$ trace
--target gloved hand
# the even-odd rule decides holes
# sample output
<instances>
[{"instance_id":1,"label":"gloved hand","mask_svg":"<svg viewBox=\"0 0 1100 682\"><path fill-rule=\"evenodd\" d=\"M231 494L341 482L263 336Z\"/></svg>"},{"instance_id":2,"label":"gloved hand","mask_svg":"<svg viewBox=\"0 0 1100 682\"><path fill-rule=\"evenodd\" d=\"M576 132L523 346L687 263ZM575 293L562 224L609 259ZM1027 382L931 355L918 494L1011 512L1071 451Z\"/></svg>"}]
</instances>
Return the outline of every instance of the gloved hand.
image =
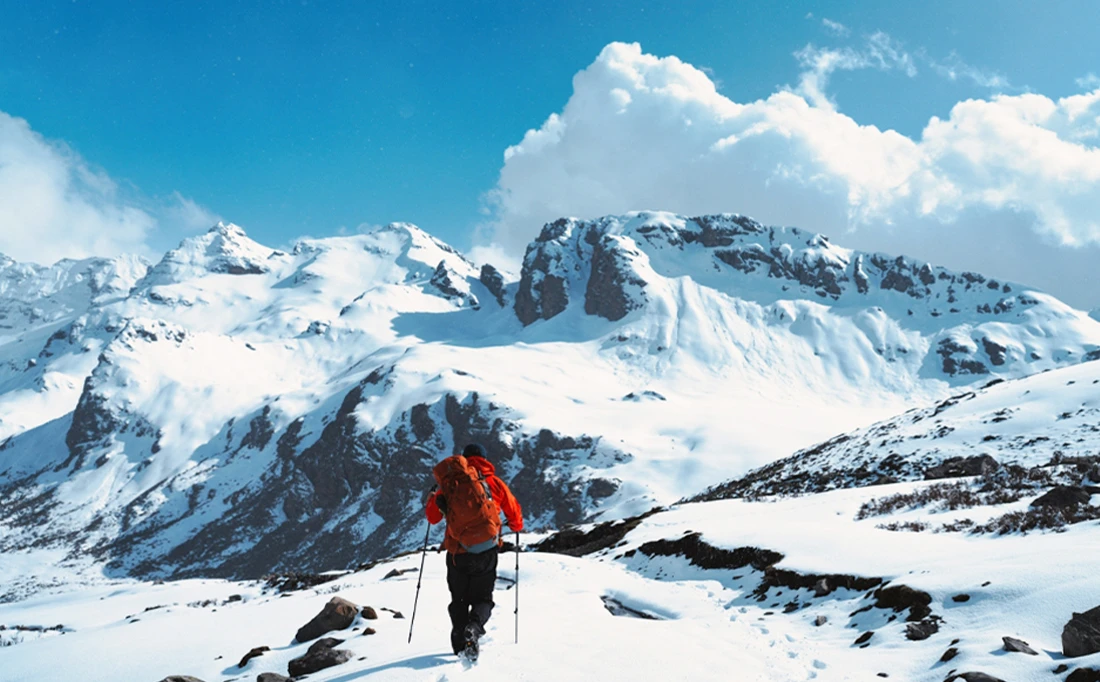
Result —
<instances>
[{"instance_id":1,"label":"gloved hand","mask_svg":"<svg viewBox=\"0 0 1100 682\"><path fill-rule=\"evenodd\" d=\"M446 515L447 511L447 507L445 498L441 495L436 494L435 501L436 505L440 512Z\"/></svg>"}]
</instances>

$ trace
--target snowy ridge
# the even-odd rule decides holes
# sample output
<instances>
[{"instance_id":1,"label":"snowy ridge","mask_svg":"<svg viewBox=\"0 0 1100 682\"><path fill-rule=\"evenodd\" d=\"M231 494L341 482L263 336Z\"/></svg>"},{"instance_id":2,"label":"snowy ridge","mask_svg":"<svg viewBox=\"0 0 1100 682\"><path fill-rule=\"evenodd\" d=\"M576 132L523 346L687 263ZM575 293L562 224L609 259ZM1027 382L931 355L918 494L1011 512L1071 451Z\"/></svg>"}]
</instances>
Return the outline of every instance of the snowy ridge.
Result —
<instances>
[{"instance_id":1,"label":"snowy ridge","mask_svg":"<svg viewBox=\"0 0 1100 682\"><path fill-rule=\"evenodd\" d=\"M836 437L709 490L699 499L716 499L784 493L803 494L843 488L985 473L1005 464L1034 469L1063 462L1100 460L1100 362L1093 361L1011 381L993 381L983 387L960 393L928 407L914 409L896 417ZM949 460L959 462L954 467L942 465Z\"/></svg>"},{"instance_id":2,"label":"snowy ridge","mask_svg":"<svg viewBox=\"0 0 1100 682\"><path fill-rule=\"evenodd\" d=\"M258 245L236 226L222 224L179 245L121 295L88 301L60 331L21 329L0 346L9 373L1 399L13 405L0 424L0 545L6 552L61 551L62 561L107 565L112 574L255 576L271 571L345 567L414 547L430 463L462 442L478 439L523 500L533 528L630 516L692 494L834 434L897 414L914 403L942 400L958 385L1074 364L1100 346L1100 323L1040 293L918 264L849 252L792 228L764 228L746 218L633 214L590 222L556 221L531 247L519 282L506 282L490 265L479 269L452 248L408 224L393 224L361 235L299 242L289 253ZM765 241L774 261L766 270L734 266L733 252L759 254ZM959 345L940 353L947 338Z\"/></svg>"}]
</instances>

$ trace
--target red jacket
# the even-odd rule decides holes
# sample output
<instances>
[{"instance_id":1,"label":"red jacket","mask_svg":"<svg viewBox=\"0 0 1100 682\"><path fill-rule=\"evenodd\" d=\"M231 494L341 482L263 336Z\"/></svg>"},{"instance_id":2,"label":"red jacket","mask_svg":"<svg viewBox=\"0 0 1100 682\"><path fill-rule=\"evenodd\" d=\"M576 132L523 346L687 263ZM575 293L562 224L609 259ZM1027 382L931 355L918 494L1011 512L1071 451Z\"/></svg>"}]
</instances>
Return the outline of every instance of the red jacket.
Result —
<instances>
[{"instance_id":1,"label":"red jacket","mask_svg":"<svg viewBox=\"0 0 1100 682\"><path fill-rule=\"evenodd\" d=\"M523 530L522 508L508 487L495 473L494 465L482 457L467 457L468 464L477 470L488 483L491 493L492 499L498 510L504 514L509 528L513 531L519 532ZM426 506L426 515L430 524L436 524L445 519L435 500L440 492L436 491L429 496ZM464 553L465 551L456 538L452 537L448 529L444 541L443 547L450 553Z\"/></svg>"}]
</instances>

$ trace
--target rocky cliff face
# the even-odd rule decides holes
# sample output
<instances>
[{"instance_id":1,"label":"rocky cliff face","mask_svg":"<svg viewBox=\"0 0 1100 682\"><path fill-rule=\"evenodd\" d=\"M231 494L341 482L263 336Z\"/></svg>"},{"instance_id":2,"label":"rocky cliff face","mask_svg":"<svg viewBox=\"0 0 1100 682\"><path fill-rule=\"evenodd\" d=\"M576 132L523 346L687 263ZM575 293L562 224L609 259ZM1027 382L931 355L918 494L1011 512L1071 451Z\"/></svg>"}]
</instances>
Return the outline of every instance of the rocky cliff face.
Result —
<instances>
[{"instance_id":1,"label":"rocky cliff face","mask_svg":"<svg viewBox=\"0 0 1100 682\"><path fill-rule=\"evenodd\" d=\"M1084 320L1083 316L1048 297L1019 286L967 272L958 273L907 257L853 251L833 245L827 237L792 228L766 227L747 217L730 214L690 217L661 213L638 213L589 221L562 219L546 225L537 240L528 247L514 312L524 325L554 318L582 299L584 312L614 322L654 304L654 286L663 280L688 277L733 297L761 302L810 301L831 308L855 308L892 318L900 329L916 330L930 345L921 373L963 379L1015 370L1036 362L1050 361L1057 352L1004 332L1007 325L1028 324L1036 318ZM873 336L868 340L883 357L926 352L905 342L893 347L887 339ZM1097 348L1094 340L1071 351L1080 360Z\"/></svg>"}]
</instances>

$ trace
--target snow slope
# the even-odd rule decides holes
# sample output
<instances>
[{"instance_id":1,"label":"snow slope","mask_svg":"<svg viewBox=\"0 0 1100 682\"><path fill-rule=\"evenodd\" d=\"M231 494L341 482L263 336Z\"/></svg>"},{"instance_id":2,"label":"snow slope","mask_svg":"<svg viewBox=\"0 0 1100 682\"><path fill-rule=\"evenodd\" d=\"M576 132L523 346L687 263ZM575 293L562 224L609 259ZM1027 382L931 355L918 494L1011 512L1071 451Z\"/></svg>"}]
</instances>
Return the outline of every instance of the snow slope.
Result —
<instances>
[{"instance_id":1,"label":"snow slope","mask_svg":"<svg viewBox=\"0 0 1100 682\"><path fill-rule=\"evenodd\" d=\"M286 673L288 660L304 654L309 644L293 642L294 634L333 594L379 610L379 621L358 620L349 630L330 633L355 655L350 662L309 676L318 681L460 679L470 675L487 680L606 679L872 680L880 675L915 682L941 682L952 672L982 671L1004 680L1065 679L1050 673L1058 665L1099 667L1100 655L1068 660L1061 653L1060 632L1072 613L1100 604L1094 524L1059 533L1008 537L894 533L852 516L868 496L925 485L905 482L882 491L860 488L795 498L750 502L738 500L688 504L646 518L614 547L584 558L529 552L521 554L519 644L514 644L515 555L502 555L496 597L497 605L477 668L470 670L448 653L445 574L442 554L428 554L411 645L407 641L420 561L418 554L400 557L304 591L282 596L260 584L203 580L163 583L114 582L0 605L0 625L63 627L0 650L0 667L10 681L160 679L171 674L190 674L204 680L254 679L261 672ZM835 584L826 595L809 588L766 585L775 568L805 576L847 574L925 592L937 631L916 642L906 637L911 609L894 610L873 597L882 585L852 590ZM783 558L765 573L751 565L701 568L686 556L666 556L652 543L674 543L694 534L719 551L753 546L782 553ZM1035 656L1001 651L1003 636L1022 638L1039 653ZM258 645L272 650L238 668L242 656ZM956 651L951 661L940 662L950 648ZM1074 562L1051 560L1072 553ZM372 627L378 634L363 636L363 627ZM383 607L403 613L396 619Z\"/></svg>"},{"instance_id":2,"label":"snow slope","mask_svg":"<svg viewBox=\"0 0 1100 682\"><path fill-rule=\"evenodd\" d=\"M110 296L76 300L41 328L26 323L3 338L4 399L21 418L0 423L0 546L6 554L61 550L61 563L107 565L110 575L259 576L271 570L344 567L415 546L430 464L457 444L479 439L524 502L533 529L635 514L692 494L827 437L942 398L971 383L1076 364L1100 348L1100 323L1039 292L898 258L852 252L793 228L768 228L736 215L689 218L660 213L642 213L585 222L569 219L550 224L530 247L519 282L506 282L492 266L477 268L453 249L411 225L395 224L358 236L302 241L289 253L263 247L231 224L187 240L147 271L131 268L133 287L113 286Z\"/></svg>"}]
</instances>

